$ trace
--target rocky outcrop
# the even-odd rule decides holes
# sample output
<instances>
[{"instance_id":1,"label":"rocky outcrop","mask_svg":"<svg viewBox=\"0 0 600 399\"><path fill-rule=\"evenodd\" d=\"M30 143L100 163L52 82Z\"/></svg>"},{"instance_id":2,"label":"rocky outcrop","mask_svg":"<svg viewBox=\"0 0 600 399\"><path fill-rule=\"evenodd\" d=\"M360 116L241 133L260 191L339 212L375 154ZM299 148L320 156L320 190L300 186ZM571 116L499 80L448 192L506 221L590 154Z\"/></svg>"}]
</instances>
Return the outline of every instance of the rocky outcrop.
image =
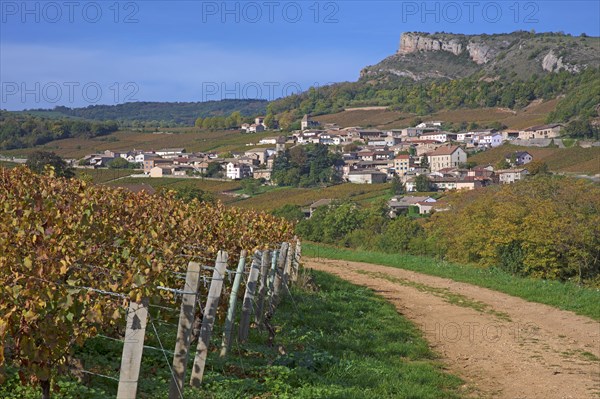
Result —
<instances>
[{"instance_id":1,"label":"rocky outcrop","mask_svg":"<svg viewBox=\"0 0 600 399\"><path fill-rule=\"evenodd\" d=\"M467 50L471 59L479 65L487 63L493 59L495 55L495 51L490 47L484 43L479 42L470 42L467 46Z\"/></svg>"},{"instance_id":2,"label":"rocky outcrop","mask_svg":"<svg viewBox=\"0 0 600 399\"><path fill-rule=\"evenodd\" d=\"M458 39L442 39L431 36L414 33L402 33L398 54L409 54L421 51L425 52L440 51L446 51L458 56L466 50L473 61L479 65L487 63L492 60L496 52L489 46L482 42L476 42L470 41L465 49L463 43Z\"/></svg>"},{"instance_id":3,"label":"rocky outcrop","mask_svg":"<svg viewBox=\"0 0 600 399\"><path fill-rule=\"evenodd\" d=\"M453 53L455 55L461 54L464 50L461 42L455 39L451 39L447 41L428 36L425 36L413 33L403 33L401 37L399 50L398 51L399 54L408 54L420 51L445 51Z\"/></svg>"},{"instance_id":4,"label":"rocky outcrop","mask_svg":"<svg viewBox=\"0 0 600 399\"><path fill-rule=\"evenodd\" d=\"M552 72L557 72L563 69L570 72L579 72L579 68L576 66L568 64L563 62L563 58L556 55L551 51L542 59L542 67L545 71Z\"/></svg>"},{"instance_id":5,"label":"rocky outcrop","mask_svg":"<svg viewBox=\"0 0 600 399\"><path fill-rule=\"evenodd\" d=\"M400 77L406 77L411 79L415 81L419 81L425 79L453 78L450 76L445 75L438 71L434 71L418 73L408 70L403 70L392 68L384 68L374 69L366 68L360 71L360 78L368 78L380 76L382 74L391 74Z\"/></svg>"},{"instance_id":6,"label":"rocky outcrop","mask_svg":"<svg viewBox=\"0 0 600 399\"><path fill-rule=\"evenodd\" d=\"M516 73L515 79L527 79L535 74L546 73L554 73L561 70L576 73L590 67L595 68L600 67L600 60L595 53L597 49L598 38L590 45L590 38L581 38L558 34L534 34L530 32L517 31L512 33L468 35L441 32L437 33L406 32L401 35L399 47L396 53L373 66L366 67L361 73L361 78L371 79L393 77L403 77L417 81L427 79L457 79L480 73L483 79L492 80L512 72Z\"/></svg>"}]
</instances>

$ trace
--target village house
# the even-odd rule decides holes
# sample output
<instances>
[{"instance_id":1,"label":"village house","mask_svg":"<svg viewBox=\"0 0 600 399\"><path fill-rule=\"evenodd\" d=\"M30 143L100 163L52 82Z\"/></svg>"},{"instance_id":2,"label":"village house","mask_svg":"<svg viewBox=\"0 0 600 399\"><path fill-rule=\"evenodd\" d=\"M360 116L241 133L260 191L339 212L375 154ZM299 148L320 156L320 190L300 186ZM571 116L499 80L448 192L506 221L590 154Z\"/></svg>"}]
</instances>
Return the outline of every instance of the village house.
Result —
<instances>
[{"instance_id":1,"label":"village house","mask_svg":"<svg viewBox=\"0 0 600 399\"><path fill-rule=\"evenodd\" d=\"M490 179L490 180L495 181L496 176L494 170L493 166L487 165L489 166L476 166L473 168L467 171L467 177L474 177Z\"/></svg>"},{"instance_id":2,"label":"village house","mask_svg":"<svg viewBox=\"0 0 600 399\"><path fill-rule=\"evenodd\" d=\"M443 122L441 121L426 121L416 125L416 128L429 129L440 129L442 125Z\"/></svg>"},{"instance_id":3,"label":"village house","mask_svg":"<svg viewBox=\"0 0 600 399\"><path fill-rule=\"evenodd\" d=\"M97 167L102 167L107 166L109 162L115 159L114 157L109 156L102 154L93 154L85 158L88 162L90 166Z\"/></svg>"},{"instance_id":4,"label":"village house","mask_svg":"<svg viewBox=\"0 0 600 399\"><path fill-rule=\"evenodd\" d=\"M263 179L266 181L271 181L272 171L271 169L254 169L252 173L253 178L258 180Z\"/></svg>"},{"instance_id":5,"label":"village house","mask_svg":"<svg viewBox=\"0 0 600 399\"><path fill-rule=\"evenodd\" d=\"M301 130L304 130L319 126L319 122L312 120L308 114L305 114L301 121Z\"/></svg>"},{"instance_id":6,"label":"village house","mask_svg":"<svg viewBox=\"0 0 600 399\"><path fill-rule=\"evenodd\" d=\"M507 141L512 140L518 139L519 137L519 131L517 130L505 130L501 132L501 133L503 137L503 140Z\"/></svg>"},{"instance_id":7,"label":"village house","mask_svg":"<svg viewBox=\"0 0 600 399\"><path fill-rule=\"evenodd\" d=\"M359 129L358 132L359 138L363 140L365 143L373 139L378 139L382 137L384 137L384 135L382 131L377 129Z\"/></svg>"},{"instance_id":8,"label":"village house","mask_svg":"<svg viewBox=\"0 0 600 399\"><path fill-rule=\"evenodd\" d=\"M414 146L416 155L420 157L421 156L427 153L434 151L445 144L438 142L434 140L420 140L418 141L413 141L412 144Z\"/></svg>"},{"instance_id":9,"label":"village house","mask_svg":"<svg viewBox=\"0 0 600 399\"><path fill-rule=\"evenodd\" d=\"M386 174L388 178L392 178L394 174L393 166L394 166L393 160L377 160L373 161L360 161L354 164L354 167L347 171L354 170L376 170Z\"/></svg>"},{"instance_id":10,"label":"village house","mask_svg":"<svg viewBox=\"0 0 600 399\"><path fill-rule=\"evenodd\" d=\"M309 206L305 211L304 209L305 216L309 218L312 217L313 213L320 207L328 206L334 201L331 199L321 199L317 201L316 201L310 205Z\"/></svg>"},{"instance_id":11,"label":"village house","mask_svg":"<svg viewBox=\"0 0 600 399\"><path fill-rule=\"evenodd\" d=\"M418 202L416 205L418 209L420 215L430 214L433 209L434 209L435 203L423 202Z\"/></svg>"},{"instance_id":12,"label":"village house","mask_svg":"<svg viewBox=\"0 0 600 399\"><path fill-rule=\"evenodd\" d=\"M184 155L186 151L185 148L167 148L156 151L155 150L155 154L160 156L164 158L175 158L180 157Z\"/></svg>"},{"instance_id":13,"label":"village house","mask_svg":"<svg viewBox=\"0 0 600 399\"><path fill-rule=\"evenodd\" d=\"M152 168L156 166L161 166L172 165L172 161L168 159L164 159L158 156L153 156L155 157L148 157L144 160L143 165L143 170L145 174L149 174Z\"/></svg>"},{"instance_id":14,"label":"village house","mask_svg":"<svg viewBox=\"0 0 600 399\"><path fill-rule=\"evenodd\" d=\"M265 137L260 140L258 144L263 145L274 145L277 143L278 137Z\"/></svg>"},{"instance_id":15,"label":"village house","mask_svg":"<svg viewBox=\"0 0 600 399\"><path fill-rule=\"evenodd\" d=\"M485 134L477 135L475 141L479 147L494 148L500 146L503 142L503 137L501 133L496 132Z\"/></svg>"},{"instance_id":16,"label":"village house","mask_svg":"<svg viewBox=\"0 0 600 399\"><path fill-rule=\"evenodd\" d=\"M560 132L562 128L562 124L548 124L546 125L533 126L524 130L519 132L519 139L525 140L534 139L542 139L555 138L560 136Z\"/></svg>"},{"instance_id":17,"label":"village house","mask_svg":"<svg viewBox=\"0 0 600 399\"><path fill-rule=\"evenodd\" d=\"M394 159L394 170L396 174L397 175L402 177L403 176L410 170L410 162L411 160L409 155L407 154L399 154L401 155L397 155Z\"/></svg>"},{"instance_id":18,"label":"village house","mask_svg":"<svg viewBox=\"0 0 600 399\"><path fill-rule=\"evenodd\" d=\"M478 188L485 187L491 185L494 181L490 178L484 177L480 177L466 176L468 177L459 178L456 183L456 190L473 190Z\"/></svg>"},{"instance_id":19,"label":"village house","mask_svg":"<svg viewBox=\"0 0 600 399\"><path fill-rule=\"evenodd\" d=\"M260 149L255 149L249 150L244 152L244 156L250 158L256 159L258 162L258 164L263 164L265 163L268 156L268 152L267 149L263 148L258 148Z\"/></svg>"},{"instance_id":20,"label":"village house","mask_svg":"<svg viewBox=\"0 0 600 399\"><path fill-rule=\"evenodd\" d=\"M437 131L435 132L430 132L421 134L420 137L421 140L431 140L442 143L448 141L448 132Z\"/></svg>"},{"instance_id":21,"label":"village house","mask_svg":"<svg viewBox=\"0 0 600 399\"><path fill-rule=\"evenodd\" d=\"M253 169L251 165L243 163L239 163L229 162L226 166L226 177L230 179L235 180L246 178L252 176Z\"/></svg>"},{"instance_id":22,"label":"village house","mask_svg":"<svg viewBox=\"0 0 600 399\"><path fill-rule=\"evenodd\" d=\"M383 136L378 137L368 138L367 139L367 145L370 146L387 146L388 144L387 137Z\"/></svg>"},{"instance_id":23,"label":"village house","mask_svg":"<svg viewBox=\"0 0 600 399\"><path fill-rule=\"evenodd\" d=\"M242 130L246 133L255 133L262 132L266 130L265 126L261 124L250 124L244 123L246 124L242 124L241 129Z\"/></svg>"},{"instance_id":24,"label":"village house","mask_svg":"<svg viewBox=\"0 0 600 399\"><path fill-rule=\"evenodd\" d=\"M515 152L510 154L506 154L505 157L506 162L514 166L518 166L526 164L532 161L533 159L532 155L525 151L517 151Z\"/></svg>"},{"instance_id":25,"label":"village house","mask_svg":"<svg viewBox=\"0 0 600 399\"><path fill-rule=\"evenodd\" d=\"M520 169L514 169L498 170L495 172L497 176L498 174L500 184L510 184L520 180L523 180L529 173L527 169L522 168Z\"/></svg>"},{"instance_id":26,"label":"village house","mask_svg":"<svg viewBox=\"0 0 600 399\"><path fill-rule=\"evenodd\" d=\"M458 166L467 162L467 154L460 146L450 146L446 146L440 147L427 155L430 168L432 172L449 167L460 167Z\"/></svg>"},{"instance_id":27,"label":"village house","mask_svg":"<svg viewBox=\"0 0 600 399\"><path fill-rule=\"evenodd\" d=\"M154 167L150 170L149 174L151 178L159 178L167 176L185 176L190 168L183 167L179 167L172 165L160 165Z\"/></svg>"},{"instance_id":28,"label":"village house","mask_svg":"<svg viewBox=\"0 0 600 399\"><path fill-rule=\"evenodd\" d=\"M371 184L386 183L388 175L380 171L371 169L364 169L362 170L356 170L348 172L348 181L352 183L363 184Z\"/></svg>"},{"instance_id":29,"label":"village house","mask_svg":"<svg viewBox=\"0 0 600 399\"><path fill-rule=\"evenodd\" d=\"M456 141L458 141L464 143L472 143L475 136L475 133L471 132L458 132L457 135Z\"/></svg>"},{"instance_id":30,"label":"village house","mask_svg":"<svg viewBox=\"0 0 600 399\"><path fill-rule=\"evenodd\" d=\"M390 210L390 217L395 217L401 214L405 214L411 206L418 206L419 203L428 204L432 204L436 203L436 199L428 196L394 196L388 202L388 206Z\"/></svg>"}]
</instances>

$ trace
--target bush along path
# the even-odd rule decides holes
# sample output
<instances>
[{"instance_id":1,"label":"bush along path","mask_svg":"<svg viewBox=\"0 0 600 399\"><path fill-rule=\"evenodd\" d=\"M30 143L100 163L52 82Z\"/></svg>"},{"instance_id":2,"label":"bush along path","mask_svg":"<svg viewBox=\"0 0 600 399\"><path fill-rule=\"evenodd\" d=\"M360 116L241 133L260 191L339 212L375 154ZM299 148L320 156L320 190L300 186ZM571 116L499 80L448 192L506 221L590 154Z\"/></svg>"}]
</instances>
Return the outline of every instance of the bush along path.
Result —
<instances>
[{"instance_id":1,"label":"bush along path","mask_svg":"<svg viewBox=\"0 0 600 399\"><path fill-rule=\"evenodd\" d=\"M432 346L452 372L463 378L467 382L468 390L474 397L495 398L591 398L600 396L600 323L589 318L480 287L396 268L363 263L337 260L304 258L306 267L336 275L352 283L370 288L393 304L399 312L418 325Z\"/></svg>"}]
</instances>

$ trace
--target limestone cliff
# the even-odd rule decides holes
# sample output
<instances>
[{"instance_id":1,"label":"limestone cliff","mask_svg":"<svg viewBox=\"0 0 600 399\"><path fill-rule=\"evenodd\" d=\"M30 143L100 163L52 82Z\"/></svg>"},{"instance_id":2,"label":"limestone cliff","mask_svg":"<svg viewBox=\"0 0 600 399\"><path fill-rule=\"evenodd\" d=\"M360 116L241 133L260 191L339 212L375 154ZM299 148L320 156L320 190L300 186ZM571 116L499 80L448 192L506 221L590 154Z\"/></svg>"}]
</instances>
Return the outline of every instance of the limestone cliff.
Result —
<instances>
[{"instance_id":1,"label":"limestone cliff","mask_svg":"<svg viewBox=\"0 0 600 399\"><path fill-rule=\"evenodd\" d=\"M469 76L474 73L483 72L486 78L496 78L509 75L525 79L535 74L552 73L562 70L576 73L588 67L599 67L600 61L596 54L600 46L600 38L583 36L576 37L557 33L548 33L536 34L532 32L517 31L512 33L488 35L465 35L461 34L406 32L402 34L397 52L376 65L367 67L361 71L361 78L372 79L391 75L409 78L416 81L427 79L445 78L452 79Z\"/></svg>"}]
</instances>

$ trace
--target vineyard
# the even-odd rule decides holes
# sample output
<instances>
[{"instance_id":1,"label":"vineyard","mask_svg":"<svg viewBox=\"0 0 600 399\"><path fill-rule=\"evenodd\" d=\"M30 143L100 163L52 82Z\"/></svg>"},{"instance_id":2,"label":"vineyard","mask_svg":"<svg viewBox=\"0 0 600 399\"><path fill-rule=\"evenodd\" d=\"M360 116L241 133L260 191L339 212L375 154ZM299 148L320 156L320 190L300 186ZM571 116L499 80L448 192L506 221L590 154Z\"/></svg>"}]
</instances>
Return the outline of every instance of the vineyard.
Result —
<instances>
[{"instance_id":1,"label":"vineyard","mask_svg":"<svg viewBox=\"0 0 600 399\"><path fill-rule=\"evenodd\" d=\"M5 366L16 367L22 384L40 384L44 397L50 397L52 379L72 368L74 347L83 345L86 340L98 335L121 336L127 313L126 335L146 324L138 310L177 306L178 300L187 295L202 298L203 315L197 357L201 354L200 342L206 343L215 320L233 320L226 316L228 302L218 300L222 287L213 286L216 281L223 281L227 265L237 263L236 280L239 287L242 274L247 288L238 290L246 300L248 292L256 289L259 274L265 295L271 295L263 313L255 313L256 319L268 318L276 301L277 286L285 282L283 270L292 266L297 247L287 244L292 238L293 226L286 221L257 212L195 202L182 203L168 193L158 196L131 193L124 190L91 185L83 181L62 179L35 174L19 166L11 170L0 169L0 307L0 379L5 379ZM189 289L195 269L197 288L201 280L210 282L210 288L190 293ZM188 335L191 331L189 302L185 312ZM123 353L135 354L135 348L128 348L126 338ZM238 291L231 288L229 309L236 296ZM253 255L250 269L245 267L247 254Z\"/></svg>"}]
</instances>

